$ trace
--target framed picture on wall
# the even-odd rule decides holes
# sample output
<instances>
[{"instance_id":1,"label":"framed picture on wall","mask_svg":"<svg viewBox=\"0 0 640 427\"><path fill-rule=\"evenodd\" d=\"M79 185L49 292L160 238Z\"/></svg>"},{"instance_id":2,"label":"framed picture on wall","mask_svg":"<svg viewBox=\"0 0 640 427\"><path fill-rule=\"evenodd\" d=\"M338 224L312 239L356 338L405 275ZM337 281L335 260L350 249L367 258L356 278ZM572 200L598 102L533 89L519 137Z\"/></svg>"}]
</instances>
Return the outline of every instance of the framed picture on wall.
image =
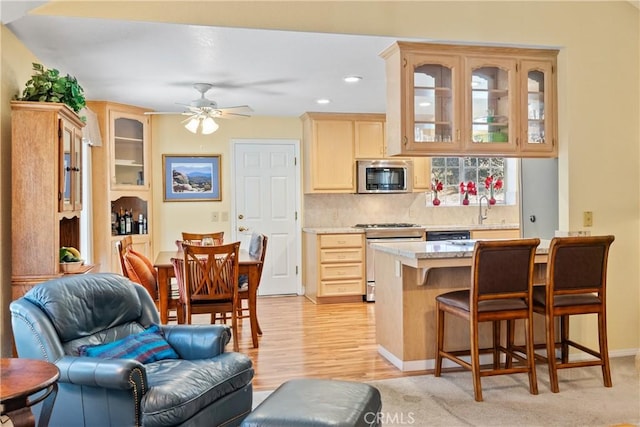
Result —
<instances>
[{"instance_id":1,"label":"framed picture on wall","mask_svg":"<svg viewBox=\"0 0 640 427\"><path fill-rule=\"evenodd\" d=\"M221 201L221 155L177 155L163 154L163 201Z\"/></svg>"}]
</instances>

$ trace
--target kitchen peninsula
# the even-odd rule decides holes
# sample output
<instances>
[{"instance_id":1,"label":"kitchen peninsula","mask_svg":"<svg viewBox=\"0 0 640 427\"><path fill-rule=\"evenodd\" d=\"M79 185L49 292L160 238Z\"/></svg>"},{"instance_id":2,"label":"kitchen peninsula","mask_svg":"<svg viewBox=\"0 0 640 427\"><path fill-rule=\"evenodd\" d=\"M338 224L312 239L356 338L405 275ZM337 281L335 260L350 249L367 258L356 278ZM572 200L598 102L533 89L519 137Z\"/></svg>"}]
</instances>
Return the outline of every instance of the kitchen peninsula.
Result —
<instances>
[{"instance_id":1,"label":"kitchen peninsula","mask_svg":"<svg viewBox=\"0 0 640 427\"><path fill-rule=\"evenodd\" d=\"M471 280L470 271L474 240L427 242L375 243L371 245L375 252L376 298L376 339L379 353L402 371L427 370L434 368L436 327L436 315L435 298L439 294L462 288L468 288ZM460 319L448 315L445 342L449 348L466 349L469 345L468 326ZM539 283L543 282L550 240L542 240L536 252L534 279ZM481 348L490 346L491 332L490 321L480 325ZM544 319L539 315L534 320L534 332L536 342L544 343Z\"/></svg>"}]
</instances>

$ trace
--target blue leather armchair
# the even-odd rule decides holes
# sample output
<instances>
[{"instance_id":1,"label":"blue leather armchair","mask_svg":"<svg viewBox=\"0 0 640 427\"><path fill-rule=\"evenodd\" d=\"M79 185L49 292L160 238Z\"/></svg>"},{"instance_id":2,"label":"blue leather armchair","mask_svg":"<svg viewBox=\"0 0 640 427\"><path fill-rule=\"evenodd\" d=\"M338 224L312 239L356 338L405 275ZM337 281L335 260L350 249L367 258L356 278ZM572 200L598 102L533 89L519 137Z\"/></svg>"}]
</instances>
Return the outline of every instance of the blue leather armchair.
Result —
<instances>
[{"instance_id":1,"label":"blue leather armchair","mask_svg":"<svg viewBox=\"0 0 640 427\"><path fill-rule=\"evenodd\" d=\"M223 351L230 338L230 329L225 325L161 325L164 336L180 357L143 364L133 359L105 359L79 356L79 346L111 342L142 331L152 324L159 324L159 317L154 303L145 288L119 275L103 273L79 275L53 280L37 285L21 298L10 303L12 325L18 357L45 360L56 364L60 371L59 388L49 426L146 426L238 426L251 410L253 369L251 360L244 354Z\"/></svg>"}]
</instances>

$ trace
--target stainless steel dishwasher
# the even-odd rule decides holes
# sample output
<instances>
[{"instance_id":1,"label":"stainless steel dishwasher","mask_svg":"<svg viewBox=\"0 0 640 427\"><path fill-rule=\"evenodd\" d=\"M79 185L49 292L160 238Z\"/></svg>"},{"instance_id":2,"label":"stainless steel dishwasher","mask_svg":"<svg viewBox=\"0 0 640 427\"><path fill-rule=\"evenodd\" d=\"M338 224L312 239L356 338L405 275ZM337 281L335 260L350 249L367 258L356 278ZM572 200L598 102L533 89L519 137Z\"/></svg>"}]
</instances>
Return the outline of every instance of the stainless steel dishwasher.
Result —
<instances>
[{"instance_id":1,"label":"stainless steel dishwasher","mask_svg":"<svg viewBox=\"0 0 640 427\"><path fill-rule=\"evenodd\" d=\"M470 239L470 230L457 230L455 231L426 231L426 240L429 241L460 240Z\"/></svg>"}]
</instances>

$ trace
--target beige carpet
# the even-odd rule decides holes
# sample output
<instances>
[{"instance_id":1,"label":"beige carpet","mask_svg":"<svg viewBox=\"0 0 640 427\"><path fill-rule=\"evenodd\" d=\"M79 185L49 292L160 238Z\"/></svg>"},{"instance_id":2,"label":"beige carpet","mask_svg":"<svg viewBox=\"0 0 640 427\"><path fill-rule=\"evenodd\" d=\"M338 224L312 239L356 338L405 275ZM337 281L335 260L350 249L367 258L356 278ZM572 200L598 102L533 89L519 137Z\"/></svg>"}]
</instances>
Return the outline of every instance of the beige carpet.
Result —
<instances>
[{"instance_id":1,"label":"beige carpet","mask_svg":"<svg viewBox=\"0 0 640 427\"><path fill-rule=\"evenodd\" d=\"M559 371L560 393L550 393L547 365L537 365L539 395L529 395L526 373L507 376L485 377L482 381L484 402L474 402L473 387L470 372L445 373L439 378L429 375L369 382L381 391L383 405L382 426L492 426L518 426L614 426L622 424L640 426L640 369L636 365L634 357L611 358L613 388L604 388L602 381L601 369L593 367ZM268 396L269 392L255 392L254 406Z\"/></svg>"}]
</instances>

